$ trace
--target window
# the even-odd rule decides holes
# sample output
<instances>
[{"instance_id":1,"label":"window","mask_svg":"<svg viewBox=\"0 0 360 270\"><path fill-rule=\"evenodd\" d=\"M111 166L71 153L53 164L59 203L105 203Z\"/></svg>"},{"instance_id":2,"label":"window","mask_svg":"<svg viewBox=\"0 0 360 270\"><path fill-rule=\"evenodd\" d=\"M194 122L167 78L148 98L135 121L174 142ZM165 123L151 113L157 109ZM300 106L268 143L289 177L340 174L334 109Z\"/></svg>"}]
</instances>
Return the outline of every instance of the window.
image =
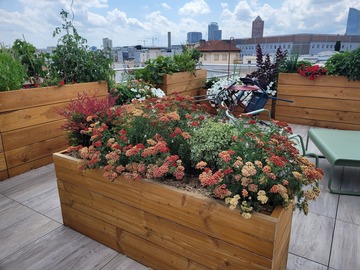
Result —
<instances>
[{"instance_id":1,"label":"window","mask_svg":"<svg viewBox=\"0 0 360 270\"><path fill-rule=\"evenodd\" d=\"M204 54L203 57L204 61L207 61L207 54Z\"/></svg>"},{"instance_id":2,"label":"window","mask_svg":"<svg viewBox=\"0 0 360 270\"><path fill-rule=\"evenodd\" d=\"M214 54L214 61L219 61L219 54Z\"/></svg>"},{"instance_id":3,"label":"window","mask_svg":"<svg viewBox=\"0 0 360 270\"><path fill-rule=\"evenodd\" d=\"M227 54L222 54L222 61L226 61L227 59Z\"/></svg>"}]
</instances>

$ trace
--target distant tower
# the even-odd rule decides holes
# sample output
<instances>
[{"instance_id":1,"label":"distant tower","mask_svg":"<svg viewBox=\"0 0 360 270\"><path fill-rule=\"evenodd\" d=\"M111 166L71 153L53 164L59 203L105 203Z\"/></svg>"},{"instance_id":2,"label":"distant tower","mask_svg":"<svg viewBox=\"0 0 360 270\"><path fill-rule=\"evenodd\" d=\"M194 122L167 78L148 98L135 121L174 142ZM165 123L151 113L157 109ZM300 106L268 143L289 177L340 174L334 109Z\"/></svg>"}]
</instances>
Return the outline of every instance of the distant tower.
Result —
<instances>
[{"instance_id":1,"label":"distant tower","mask_svg":"<svg viewBox=\"0 0 360 270\"><path fill-rule=\"evenodd\" d=\"M107 38L103 38L103 49L112 49L112 40L111 40Z\"/></svg>"},{"instance_id":2,"label":"distant tower","mask_svg":"<svg viewBox=\"0 0 360 270\"><path fill-rule=\"evenodd\" d=\"M348 18L347 23L346 31L345 35L360 35L360 11L356 9L352 8L349 8Z\"/></svg>"},{"instance_id":3,"label":"distant tower","mask_svg":"<svg viewBox=\"0 0 360 270\"><path fill-rule=\"evenodd\" d=\"M217 23L215 22L211 22L208 26L208 40L221 40L222 36L222 30L219 30L219 27Z\"/></svg>"},{"instance_id":4,"label":"distant tower","mask_svg":"<svg viewBox=\"0 0 360 270\"><path fill-rule=\"evenodd\" d=\"M171 46L171 32L168 32L168 48L172 47Z\"/></svg>"},{"instance_id":5,"label":"distant tower","mask_svg":"<svg viewBox=\"0 0 360 270\"><path fill-rule=\"evenodd\" d=\"M251 37L254 38L256 38L263 37L264 25L264 21L259 17L261 16L257 16L255 20L252 23L252 33Z\"/></svg>"},{"instance_id":6,"label":"distant tower","mask_svg":"<svg viewBox=\"0 0 360 270\"><path fill-rule=\"evenodd\" d=\"M199 42L202 38L202 33L200 32L188 32L187 35L187 42L191 44Z\"/></svg>"}]
</instances>

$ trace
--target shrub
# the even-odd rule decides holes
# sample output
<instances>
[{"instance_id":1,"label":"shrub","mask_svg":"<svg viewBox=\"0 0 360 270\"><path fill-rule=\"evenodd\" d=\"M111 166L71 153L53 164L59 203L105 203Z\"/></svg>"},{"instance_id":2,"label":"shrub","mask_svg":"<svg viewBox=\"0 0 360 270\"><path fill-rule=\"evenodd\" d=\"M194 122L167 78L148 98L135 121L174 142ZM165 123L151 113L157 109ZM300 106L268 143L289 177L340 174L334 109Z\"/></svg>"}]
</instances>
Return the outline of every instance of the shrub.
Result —
<instances>
[{"instance_id":1,"label":"shrub","mask_svg":"<svg viewBox=\"0 0 360 270\"><path fill-rule=\"evenodd\" d=\"M14 55L11 49L1 47L0 50L0 91L17 90L21 88L27 77L26 74L26 69L21 63Z\"/></svg>"},{"instance_id":2,"label":"shrub","mask_svg":"<svg viewBox=\"0 0 360 270\"><path fill-rule=\"evenodd\" d=\"M338 53L332 56L326 61L325 66L328 71L329 76L330 75L334 75L345 76L350 80L360 80L360 48L358 48L354 50L355 51Z\"/></svg>"}]
</instances>

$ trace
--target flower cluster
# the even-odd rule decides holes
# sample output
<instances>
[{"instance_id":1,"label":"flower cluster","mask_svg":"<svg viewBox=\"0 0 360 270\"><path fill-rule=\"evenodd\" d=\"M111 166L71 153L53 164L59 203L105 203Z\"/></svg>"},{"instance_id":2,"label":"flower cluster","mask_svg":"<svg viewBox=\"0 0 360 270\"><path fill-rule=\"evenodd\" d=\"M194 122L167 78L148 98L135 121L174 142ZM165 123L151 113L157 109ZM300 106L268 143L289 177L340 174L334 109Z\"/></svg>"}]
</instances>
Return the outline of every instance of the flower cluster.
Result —
<instances>
[{"instance_id":1,"label":"flower cluster","mask_svg":"<svg viewBox=\"0 0 360 270\"><path fill-rule=\"evenodd\" d=\"M139 100L143 100L147 97L162 97L166 95L160 88L156 88L152 85L141 80L133 80L129 80L116 85L116 86L111 92L112 95L117 96L116 104L120 105L121 104L131 103L135 99Z\"/></svg>"},{"instance_id":2,"label":"flower cluster","mask_svg":"<svg viewBox=\"0 0 360 270\"><path fill-rule=\"evenodd\" d=\"M327 72L326 68L316 65L311 66L301 65L298 69L298 73L302 76L309 77L310 80L314 80L318 77L322 75L326 75L327 73Z\"/></svg>"},{"instance_id":3,"label":"flower cluster","mask_svg":"<svg viewBox=\"0 0 360 270\"><path fill-rule=\"evenodd\" d=\"M77 132L88 141L84 143L76 143L67 150L72 155L82 160L81 169L89 169L102 168L106 179L113 180L121 174L131 181L141 178L164 179L171 177L179 181L187 181L187 176L197 176L200 184L211 191L214 197L225 201L231 209L239 209L245 218L250 218L253 211L259 211L264 207L286 206L292 203L307 214L309 200L315 200L319 193L318 182L323 174L308 159L301 156L289 137L291 130L285 123L273 121L267 127L245 117L240 117L236 125L231 125L224 119L208 115L192 98L174 95L161 98L149 98L142 101L135 100L131 103L113 108L104 108L108 102L87 102L90 106L98 104L99 112L84 108L80 111L89 113ZM74 115L70 113L63 116Z\"/></svg>"},{"instance_id":4,"label":"flower cluster","mask_svg":"<svg viewBox=\"0 0 360 270\"><path fill-rule=\"evenodd\" d=\"M202 107L194 103L189 97L175 96L160 98L151 98L141 101L135 100L130 104L119 106L108 111L103 111L103 115L89 115L86 119L87 124L81 126L85 127L78 132L90 141L84 144L72 146L67 150L83 160L81 169L104 168L104 178L112 180L123 172L128 179L149 178L164 178L170 175L179 180L185 176L185 166L189 167L190 161L190 148L188 142L195 130L200 127L206 115L202 111ZM110 118L105 120L107 114Z\"/></svg>"},{"instance_id":5,"label":"flower cluster","mask_svg":"<svg viewBox=\"0 0 360 270\"><path fill-rule=\"evenodd\" d=\"M220 101L221 103L221 98L226 99L226 96L220 97L220 100L217 100L211 99L216 97L220 91L224 90L225 89L235 81L238 83L242 84L242 83L239 76L234 76L236 77L229 77L219 78L215 77L209 80L207 84L205 85L209 88L207 88L207 96L209 97L211 106L215 107L219 106L218 102Z\"/></svg>"},{"instance_id":6,"label":"flower cluster","mask_svg":"<svg viewBox=\"0 0 360 270\"><path fill-rule=\"evenodd\" d=\"M320 192L318 182L323 176L322 171L314 166L308 159L300 155L293 141L289 140L290 129L285 123L272 121L267 128L263 128L253 120L247 122L245 118L239 120L238 135L233 137L233 143L229 143L228 149L225 149L218 154L220 161L217 168L207 166L207 162L199 162L196 167L203 170L199 177L201 185L212 189L214 196L220 199L224 199L231 209L239 208L245 219L251 217L251 212L261 210L263 205L272 206L280 205L286 206L292 203L307 215L308 209L308 201L316 199Z\"/></svg>"}]
</instances>

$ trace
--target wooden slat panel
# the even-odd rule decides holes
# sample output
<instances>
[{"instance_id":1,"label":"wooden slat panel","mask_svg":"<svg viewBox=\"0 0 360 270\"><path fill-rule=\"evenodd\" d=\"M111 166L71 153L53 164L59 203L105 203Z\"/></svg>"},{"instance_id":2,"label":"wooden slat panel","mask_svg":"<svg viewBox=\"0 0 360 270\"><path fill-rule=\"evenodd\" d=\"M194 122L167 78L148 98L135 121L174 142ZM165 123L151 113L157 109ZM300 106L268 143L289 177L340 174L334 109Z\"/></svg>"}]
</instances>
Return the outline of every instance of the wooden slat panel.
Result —
<instances>
[{"instance_id":1,"label":"wooden slat panel","mask_svg":"<svg viewBox=\"0 0 360 270\"><path fill-rule=\"evenodd\" d=\"M5 156L4 152L0 152L0 171L3 171L7 169L6 160L5 161Z\"/></svg>"},{"instance_id":2,"label":"wooden slat panel","mask_svg":"<svg viewBox=\"0 0 360 270\"><path fill-rule=\"evenodd\" d=\"M40 124L54 121L59 120L64 118L56 112L56 109L65 108L68 103L62 103L55 105L48 105L26 109L0 114L0 118L1 124L0 128L1 132L5 132L13 130L18 129L24 128Z\"/></svg>"},{"instance_id":3,"label":"wooden slat panel","mask_svg":"<svg viewBox=\"0 0 360 270\"><path fill-rule=\"evenodd\" d=\"M44 166L53 162L53 160L51 156L45 156L47 157L40 158L26 163L15 167L9 168L8 169L9 177L13 177L17 175L19 175L37 168Z\"/></svg>"},{"instance_id":4,"label":"wooden slat panel","mask_svg":"<svg viewBox=\"0 0 360 270\"><path fill-rule=\"evenodd\" d=\"M173 84L181 82L188 81L199 78L206 78L207 72L207 70L200 69L195 71L195 76L190 72L184 72L174 73L170 75L165 75L163 79L164 84Z\"/></svg>"},{"instance_id":5,"label":"wooden slat panel","mask_svg":"<svg viewBox=\"0 0 360 270\"><path fill-rule=\"evenodd\" d=\"M109 185L102 179L102 172L99 170L93 170L87 171L85 176L81 176L81 172L75 177L70 168L77 165L69 159L64 158L60 155L54 154L54 159L56 162L56 172L58 179L80 185L85 185L88 189L110 197L133 206L140 206L146 211L160 216L163 218L175 220L180 224L184 225L189 224L194 229L205 232L212 236L246 249L268 257L272 256L274 233L274 229L276 218L255 213L250 220L246 220L241 217L237 211L232 211L211 199L197 198L192 194L183 193L175 192L171 192L172 188L156 183L144 181L140 181L129 183L127 180L119 178ZM170 204L172 211L168 211L169 202L173 202ZM97 178L103 181L93 180L91 178ZM225 218L227 221L226 225L222 222ZM258 229L259 225L263 228L260 232ZM139 194L141 194L141 200L139 200ZM187 211L182 210L186 206Z\"/></svg>"},{"instance_id":6,"label":"wooden slat panel","mask_svg":"<svg viewBox=\"0 0 360 270\"><path fill-rule=\"evenodd\" d=\"M7 161L8 168L11 168L31 162L43 157L52 155L52 153L60 151L64 149L68 146L68 139L66 135L65 135L43 141L38 142L33 144L24 146L14 149L5 152L5 154Z\"/></svg>"},{"instance_id":7,"label":"wooden slat panel","mask_svg":"<svg viewBox=\"0 0 360 270\"><path fill-rule=\"evenodd\" d=\"M117 227L123 231L127 231L155 244L197 262L203 262L204 265L212 269L223 269L227 267L230 269L241 269L248 268L251 263L257 269L266 268L270 268L271 264L270 260L234 246L220 240L215 239L201 232L180 225L176 223L145 212L141 209L135 208L106 197L65 182L60 181L61 185L60 197L65 196L68 205L82 212L90 215ZM231 254L238 254L235 256L229 254Z\"/></svg>"},{"instance_id":8,"label":"wooden slat panel","mask_svg":"<svg viewBox=\"0 0 360 270\"><path fill-rule=\"evenodd\" d=\"M13 130L13 131L6 132L2 133L5 150L7 151L27 145L30 145L34 143L65 135L66 133L62 128L62 126L65 122L65 120L59 120L55 121L32 126L26 128Z\"/></svg>"},{"instance_id":9,"label":"wooden slat panel","mask_svg":"<svg viewBox=\"0 0 360 270\"><path fill-rule=\"evenodd\" d=\"M2 92L0 94L0 112L4 112L9 111L32 107L66 102L72 99L77 99L77 93L81 93L85 90L91 96L96 93L99 96L106 96L108 92L107 87L107 83L105 82L100 83L96 82L92 82L90 83L81 83L79 84L50 87L45 87L33 89L24 89L12 91Z\"/></svg>"}]
</instances>

